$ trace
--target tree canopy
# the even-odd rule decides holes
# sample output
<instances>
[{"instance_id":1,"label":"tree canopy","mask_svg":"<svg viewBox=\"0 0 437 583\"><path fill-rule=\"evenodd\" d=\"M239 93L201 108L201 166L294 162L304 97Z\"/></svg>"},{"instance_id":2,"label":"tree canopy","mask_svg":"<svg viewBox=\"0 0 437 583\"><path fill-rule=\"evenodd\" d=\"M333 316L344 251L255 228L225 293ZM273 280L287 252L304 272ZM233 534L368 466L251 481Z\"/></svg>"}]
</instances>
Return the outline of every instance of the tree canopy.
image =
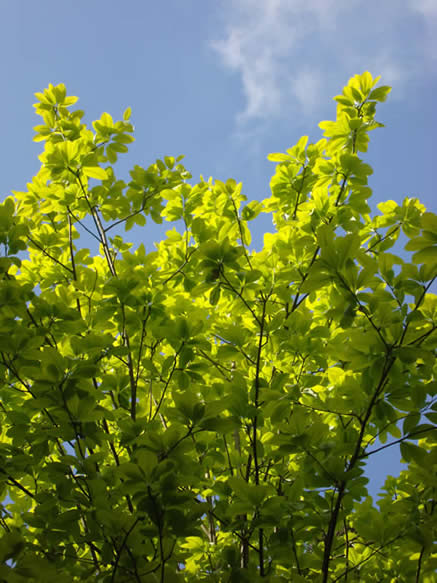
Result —
<instances>
[{"instance_id":1,"label":"tree canopy","mask_svg":"<svg viewBox=\"0 0 437 583\"><path fill-rule=\"evenodd\" d=\"M0 582L40 582L165 583L190 582L436 582L437 499L436 398L437 296L430 292L437 273L437 217L414 198L380 203L375 213L368 207L370 166L363 161L371 130L383 126L375 120L376 104L385 100L390 90L367 72L352 77L337 100L337 120L321 122L324 138L312 144L303 136L292 149L268 156L276 164L268 200L247 202L240 183L208 179L192 184L180 158L165 157L146 168L134 166L128 183L116 177L114 165L134 139L129 107L118 122L106 112L88 128L62 84L37 93L36 113L42 117L35 139L44 143L40 169L24 192L15 192L0 205L0 483L1 495ZM398 477L388 477L377 504L368 494L365 461L387 447L399 448L406 467ZM124 231L147 232L146 220L176 222L154 249L130 242ZM259 252L251 247L250 222L261 213L270 213L274 225ZM393 252L397 240L407 243L400 255Z\"/></svg>"}]
</instances>

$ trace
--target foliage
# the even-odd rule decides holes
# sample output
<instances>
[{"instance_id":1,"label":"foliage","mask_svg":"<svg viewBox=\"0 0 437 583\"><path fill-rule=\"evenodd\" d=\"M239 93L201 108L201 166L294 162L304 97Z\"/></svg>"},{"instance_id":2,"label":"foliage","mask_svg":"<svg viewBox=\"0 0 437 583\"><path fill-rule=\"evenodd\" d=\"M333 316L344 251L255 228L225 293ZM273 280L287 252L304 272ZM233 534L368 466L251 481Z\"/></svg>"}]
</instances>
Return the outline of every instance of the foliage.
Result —
<instances>
[{"instance_id":1,"label":"foliage","mask_svg":"<svg viewBox=\"0 0 437 583\"><path fill-rule=\"evenodd\" d=\"M390 93L367 73L353 77L337 98L337 120L320 123L325 138L311 145L304 136L291 150L268 157L277 164L269 200L248 202L235 180L188 182L191 177L178 160L168 156L146 168L134 166L129 184L117 179L112 166L133 140L129 108L116 123L106 112L88 128L62 84L37 94L36 111L45 123L36 127L36 140L45 142L41 169L24 192L16 192L0 205L0 266L1 500L0 580L9 582L257 582L436 582L436 395L437 297L429 290L437 275L437 218L415 198L378 204L379 213L370 213L368 177L373 171L359 156L368 149L368 132L382 125L374 120L376 104ZM398 446L407 465L398 478L389 477L376 507L366 493L365 460L385 447ZM144 227L147 218L177 222L152 252L128 242L116 228ZM248 224L261 212L271 213L275 233L265 233L262 251L252 250ZM402 232L413 255L410 261L390 252ZM84 247L84 238L97 243L96 252Z\"/></svg>"}]
</instances>

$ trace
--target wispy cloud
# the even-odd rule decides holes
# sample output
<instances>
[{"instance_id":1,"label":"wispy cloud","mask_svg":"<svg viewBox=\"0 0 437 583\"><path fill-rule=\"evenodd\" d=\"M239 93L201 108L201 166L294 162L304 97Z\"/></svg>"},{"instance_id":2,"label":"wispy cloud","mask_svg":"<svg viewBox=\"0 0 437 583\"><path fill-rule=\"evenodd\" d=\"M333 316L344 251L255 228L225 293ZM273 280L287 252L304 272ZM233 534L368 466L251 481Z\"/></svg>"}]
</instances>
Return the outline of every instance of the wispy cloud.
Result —
<instances>
[{"instance_id":1,"label":"wispy cloud","mask_svg":"<svg viewBox=\"0 0 437 583\"><path fill-rule=\"evenodd\" d=\"M437 4L436 0L409 0L410 9L414 12L419 13L423 18L423 24L425 31L425 49L428 57L432 62L434 72L437 59Z\"/></svg>"},{"instance_id":2,"label":"wispy cloud","mask_svg":"<svg viewBox=\"0 0 437 583\"><path fill-rule=\"evenodd\" d=\"M323 81L321 71L314 69L300 69L296 75L291 90L292 93L295 97L299 106L304 114L311 114L320 104L320 98Z\"/></svg>"},{"instance_id":3,"label":"wispy cloud","mask_svg":"<svg viewBox=\"0 0 437 583\"><path fill-rule=\"evenodd\" d=\"M239 119L242 123L252 118L262 118L271 115L282 106L283 85L287 83L289 75L285 73L286 69L281 63L293 50L299 38L299 30L290 23L286 26L281 17L282 0L274 0L255 4L249 0L238 0L233 7L233 11L225 38L212 43L213 48L219 53L225 66L241 74L242 82L247 104Z\"/></svg>"},{"instance_id":4,"label":"wispy cloud","mask_svg":"<svg viewBox=\"0 0 437 583\"><path fill-rule=\"evenodd\" d=\"M417 11L421 13L426 17L432 17L437 18L437 3L433 0L410 0L410 5L411 9Z\"/></svg>"},{"instance_id":5,"label":"wispy cloud","mask_svg":"<svg viewBox=\"0 0 437 583\"><path fill-rule=\"evenodd\" d=\"M226 15L225 31L223 37L211 43L224 66L240 75L246 107L236 116L240 129L249 123L283 116L286 109L305 115L316 114L322 102L350 75L368 69L375 75L382 75L385 83L402 86L417 69L413 65L421 58L419 45L421 41L417 32L420 19L437 19L437 2L433 0L388 0L375 6L363 0L224 0ZM411 26L410 19L416 19L418 27Z\"/></svg>"}]
</instances>

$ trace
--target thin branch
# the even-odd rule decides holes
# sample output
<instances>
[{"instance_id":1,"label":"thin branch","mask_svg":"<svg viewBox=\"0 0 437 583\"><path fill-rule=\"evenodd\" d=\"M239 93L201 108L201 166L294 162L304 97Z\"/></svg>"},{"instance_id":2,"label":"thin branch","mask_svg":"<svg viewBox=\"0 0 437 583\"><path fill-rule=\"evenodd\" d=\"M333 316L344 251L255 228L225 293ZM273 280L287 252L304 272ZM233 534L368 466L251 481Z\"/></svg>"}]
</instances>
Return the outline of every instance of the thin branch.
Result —
<instances>
[{"instance_id":1,"label":"thin branch","mask_svg":"<svg viewBox=\"0 0 437 583\"><path fill-rule=\"evenodd\" d=\"M360 451L366 427L374 406L380 394L383 390L386 383L387 377L395 361L390 352L386 355L386 359L380 379L367 408L356 444L354 452L347 466L347 472L354 468L355 464L359 459ZM331 557L331 551L335 535L336 526L346 488L347 481L343 480L338 486L338 490L336 502L332 513L325 539L324 553L322 567L322 583L327 583L329 576L329 565Z\"/></svg>"},{"instance_id":2,"label":"thin branch","mask_svg":"<svg viewBox=\"0 0 437 583\"><path fill-rule=\"evenodd\" d=\"M105 230L103 227L100 217L96 209L90 203L84 186L83 185L79 171L76 172L69 168L70 170L75 176L79 184L86 201L88 205L96 227L100 236L100 240L110 272L113 277L117 277L115 265L110 252ZM130 345L129 336L126 330L125 324L126 320L124 305L121 303L121 308L123 320L123 326L122 335L124 343L128 350L127 361L131 392L131 417L134 421L136 417L136 401L137 387L134 376L132 355Z\"/></svg>"},{"instance_id":3,"label":"thin branch","mask_svg":"<svg viewBox=\"0 0 437 583\"><path fill-rule=\"evenodd\" d=\"M105 233L122 223L135 216L143 212L145 208L146 204L156 193L152 193L144 199L141 207L139 210L135 211L123 218L118 220L104 229Z\"/></svg>"},{"instance_id":4,"label":"thin branch","mask_svg":"<svg viewBox=\"0 0 437 583\"><path fill-rule=\"evenodd\" d=\"M72 224L70 215L68 215L69 238L69 245L71 262L72 266L73 276L74 281L77 281L77 274L75 260L73 240ZM81 315L81 305L78 296L76 299L76 303L79 315Z\"/></svg>"},{"instance_id":5,"label":"thin branch","mask_svg":"<svg viewBox=\"0 0 437 583\"><path fill-rule=\"evenodd\" d=\"M415 582L418 583L420 583L420 577L421 571L422 561L424 554L425 548L422 546L418 560L418 564L417 565Z\"/></svg>"},{"instance_id":6,"label":"thin branch","mask_svg":"<svg viewBox=\"0 0 437 583\"><path fill-rule=\"evenodd\" d=\"M261 405L259 400L260 386L261 357L262 349L264 345L264 330L268 297L263 299L263 308L261 317L257 356L256 360L255 383L255 392L254 403L256 411L253 421L253 428L252 441L253 455L255 474L255 483L258 487L260 481L259 476L260 470L260 466L258 458L258 438L257 431L258 411ZM259 548L259 562L260 576L264 577L264 569L263 528L258 528Z\"/></svg>"},{"instance_id":7,"label":"thin branch","mask_svg":"<svg viewBox=\"0 0 437 583\"><path fill-rule=\"evenodd\" d=\"M332 483L335 487L337 481L335 477L331 474L326 469L323 465L310 451L305 448L303 448L303 449L307 455L311 457L322 470L325 474L332 482Z\"/></svg>"},{"instance_id":8,"label":"thin branch","mask_svg":"<svg viewBox=\"0 0 437 583\"><path fill-rule=\"evenodd\" d=\"M140 518L137 518L126 533L124 537L121 545L119 549L115 549L117 550L117 555L114 564L111 576L111 583L114 583L117 570L119 561L120 561L121 556L122 552L126 545L129 536L136 526L140 520Z\"/></svg>"},{"instance_id":9,"label":"thin branch","mask_svg":"<svg viewBox=\"0 0 437 583\"><path fill-rule=\"evenodd\" d=\"M7 480L11 483L9 484L14 486L33 499L35 498L34 494L24 486L22 485L5 471L1 468L0 467L0 472L7 476Z\"/></svg>"},{"instance_id":10,"label":"thin branch","mask_svg":"<svg viewBox=\"0 0 437 583\"><path fill-rule=\"evenodd\" d=\"M293 553L295 558L297 570L299 575L302 576L302 572L299 561L297 552L297 548L293 530L291 527L290 532L290 533L292 541Z\"/></svg>"},{"instance_id":11,"label":"thin branch","mask_svg":"<svg viewBox=\"0 0 437 583\"><path fill-rule=\"evenodd\" d=\"M393 230L382 237L372 245L371 246L367 248L365 252L367 253L373 250L374 246L375 247L391 236L397 231L400 229L400 225L398 224ZM376 234L379 235L379 233Z\"/></svg>"},{"instance_id":12,"label":"thin branch","mask_svg":"<svg viewBox=\"0 0 437 583\"><path fill-rule=\"evenodd\" d=\"M408 343L407 346L413 345L418 346L437 329L437 326L433 324L429 323L431 326L431 328L420 336L413 340Z\"/></svg>"},{"instance_id":13,"label":"thin branch","mask_svg":"<svg viewBox=\"0 0 437 583\"><path fill-rule=\"evenodd\" d=\"M226 453L229 467L230 473L232 477L234 475L234 471L232 463L230 456L230 454L225 435L223 435L223 439Z\"/></svg>"},{"instance_id":14,"label":"thin branch","mask_svg":"<svg viewBox=\"0 0 437 583\"><path fill-rule=\"evenodd\" d=\"M34 240L28 235L27 236L28 240L36 247L46 256L66 270L73 274L73 270L69 267L64 264L55 257L53 256L48 252L38 243Z\"/></svg>"},{"instance_id":15,"label":"thin branch","mask_svg":"<svg viewBox=\"0 0 437 583\"><path fill-rule=\"evenodd\" d=\"M91 236L99 242L100 242L100 238L90 229L84 224L82 222L79 218L75 216L75 215L67 205L67 210L70 216L73 217L76 222L77 223Z\"/></svg>"},{"instance_id":16,"label":"thin branch","mask_svg":"<svg viewBox=\"0 0 437 583\"><path fill-rule=\"evenodd\" d=\"M417 301L415 305L413 310L408 314L410 315L417 311L419 308L424 299L426 294L435 281L437 276L435 276L429 281L428 285L423 287L423 290L421 295ZM406 336L411 319L406 323L406 324L400 339L398 343L398 346L402 346L402 344Z\"/></svg>"},{"instance_id":17,"label":"thin branch","mask_svg":"<svg viewBox=\"0 0 437 583\"><path fill-rule=\"evenodd\" d=\"M336 274L344 288L352 297L354 301L358 307L358 311L364 315L376 332L387 350L389 349L389 345L382 334L381 329L377 327L370 315L368 313L367 309L362 305L360 301L344 279L342 275L337 271Z\"/></svg>"},{"instance_id":18,"label":"thin branch","mask_svg":"<svg viewBox=\"0 0 437 583\"><path fill-rule=\"evenodd\" d=\"M230 196L234 211L236 217L240 235L240 238L244 252L245 257L248 264L251 270L253 269L248 252L246 246L244 239L244 235L243 230L241 224L241 220L238 214L238 210L236 206L235 202L231 194Z\"/></svg>"},{"instance_id":19,"label":"thin branch","mask_svg":"<svg viewBox=\"0 0 437 583\"><path fill-rule=\"evenodd\" d=\"M345 518L343 522L344 526L345 542L346 543L345 558L346 571L345 576L345 583L347 582L348 575L349 569L349 546L350 548L349 535L348 524Z\"/></svg>"},{"instance_id":20,"label":"thin branch","mask_svg":"<svg viewBox=\"0 0 437 583\"><path fill-rule=\"evenodd\" d=\"M301 184L298 192L295 190L291 184L291 186L296 193L296 200L294 210L292 215L292 219L295 220L297 216L297 214L299 203L300 196L302 193L304 184L305 174L308 167L304 165L301 167L303 168L302 173L300 176L301 180Z\"/></svg>"},{"instance_id":21,"label":"thin branch","mask_svg":"<svg viewBox=\"0 0 437 583\"><path fill-rule=\"evenodd\" d=\"M215 361L206 353L203 350L199 349L198 351L201 356L202 356L217 368L218 372L228 381L232 380L231 379L227 374L224 374L229 372L227 368L219 363ZM224 369L224 373L223 370L220 369Z\"/></svg>"},{"instance_id":22,"label":"thin branch","mask_svg":"<svg viewBox=\"0 0 437 583\"><path fill-rule=\"evenodd\" d=\"M359 415L355 413L351 413L339 412L329 409L325 409L305 404L299 401L294 400L290 400L291 403L307 408L311 410L319 412L323 412L336 415L340 417L348 417L348 416L358 420L361 423L361 419Z\"/></svg>"},{"instance_id":23,"label":"thin branch","mask_svg":"<svg viewBox=\"0 0 437 583\"><path fill-rule=\"evenodd\" d=\"M292 307L290 311L288 309L288 302L286 308L286 320L289 315L297 309L302 302L309 294L304 294L304 298L299 301L300 291L302 286L310 274L310 270L316 259L320 250L320 246L317 246L313 254L313 256L308 266L306 273L303 275L296 294L294 298Z\"/></svg>"},{"instance_id":24,"label":"thin branch","mask_svg":"<svg viewBox=\"0 0 437 583\"><path fill-rule=\"evenodd\" d=\"M183 269L188 263L191 257L198 249L199 248L192 248L192 252L186 258L180 267L163 281L162 284L164 286L170 281L179 273L183 273Z\"/></svg>"},{"instance_id":25,"label":"thin branch","mask_svg":"<svg viewBox=\"0 0 437 583\"><path fill-rule=\"evenodd\" d=\"M348 175L342 175L344 176L340 189L339 193L335 202L335 206L338 207L342 196L346 186L348 178ZM356 146L353 146L353 150L355 147Z\"/></svg>"},{"instance_id":26,"label":"thin branch","mask_svg":"<svg viewBox=\"0 0 437 583\"><path fill-rule=\"evenodd\" d=\"M261 323L253 309L239 291L235 289L235 288L231 283L225 276L225 275L222 269L221 274L225 282L228 286L231 291L238 296L250 312L253 317L258 324L261 325Z\"/></svg>"},{"instance_id":27,"label":"thin branch","mask_svg":"<svg viewBox=\"0 0 437 583\"><path fill-rule=\"evenodd\" d=\"M173 365L164 387L162 391L160 399L156 407L155 411L153 415L150 419L152 422L158 414L166 393L169 384L176 368L177 361L177 357L178 357L184 345L183 341L174 356Z\"/></svg>"},{"instance_id":28,"label":"thin branch","mask_svg":"<svg viewBox=\"0 0 437 583\"><path fill-rule=\"evenodd\" d=\"M394 542L405 535L405 534L401 533L376 549L366 557L358 563L348 569L347 574L358 569L366 562L376 554L380 553L382 549L390 545ZM344 571L331 582L335 583L339 580L346 575L346 571Z\"/></svg>"},{"instance_id":29,"label":"thin branch","mask_svg":"<svg viewBox=\"0 0 437 583\"><path fill-rule=\"evenodd\" d=\"M419 435L431 431L437 431L437 426L435 427L431 427L425 428L416 432L410 433L403 437L388 444L386 444L378 448L367 453L360 454L358 459L362 459L368 457L373 454L374 454L387 448L400 443L408 439L414 439L416 435Z\"/></svg>"}]
</instances>

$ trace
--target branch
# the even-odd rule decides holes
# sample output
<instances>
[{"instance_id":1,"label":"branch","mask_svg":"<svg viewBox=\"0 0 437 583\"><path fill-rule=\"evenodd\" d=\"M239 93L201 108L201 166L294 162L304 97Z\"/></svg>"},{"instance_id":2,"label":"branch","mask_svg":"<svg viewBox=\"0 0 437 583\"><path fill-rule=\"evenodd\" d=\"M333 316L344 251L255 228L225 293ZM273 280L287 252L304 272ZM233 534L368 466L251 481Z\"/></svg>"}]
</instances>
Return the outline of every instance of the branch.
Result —
<instances>
[{"instance_id":1,"label":"branch","mask_svg":"<svg viewBox=\"0 0 437 583\"><path fill-rule=\"evenodd\" d=\"M220 374L228 381L231 381L231 378L227 376L228 370L228 369L219 363L215 361L206 353L203 350L199 349L199 354L214 365L217 369ZM224 369L225 372L224 372L220 369Z\"/></svg>"},{"instance_id":2,"label":"branch","mask_svg":"<svg viewBox=\"0 0 437 583\"><path fill-rule=\"evenodd\" d=\"M96 227L98 231L105 256L110 272L113 277L117 277L115 266L113 259L111 256L105 230L103 227L100 217L96 209L90 203L85 189L81 180L79 172L68 168L72 173L76 177L89 208ZM129 337L126 330L125 323L126 320L124 306L125 305L121 304L122 315L123 319L123 326L122 335L124 343L128 350L127 359L127 364L128 368L131 392L131 417L134 421L136 417L136 399L137 387L134 376L132 355L130 345Z\"/></svg>"},{"instance_id":3,"label":"branch","mask_svg":"<svg viewBox=\"0 0 437 583\"><path fill-rule=\"evenodd\" d=\"M74 281L77 281L77 275L75 262L74 249L73 241L72 224L70 215L68 215L69 240L69 245L71 262L72 266L73 276ZM81 306L79 298L76 298L76 303L79 315L81 316Z\"/></svg>"},{"instance_id":4,"label":"branch","mask_svg":"<svg viewBox=\"0 0 437 583\"><path fill-rule=\"evenodd\" d=\"M118 220L114 223L105 228L104 231L105 233L125 221L139 214L144 211L147 201L155 196L156 193L154 193L144 198L141 208L139 210L135 211L123 218Z\"/></svg>"},{"instance_id":5,"label":"branch","mask_svg":"<svg viewBox=\"0 0 437 583\"><path fill-rule=\"evenodd\" d=\"M423 291L420 297L416 303L413 310L408 314L412 314L417 311L421 304L427 292L432 285L436 279L437 276L435 276L429 281L428 285L423 287ZM409 320L406 324L398 344L398 346L401 346L405 338L411 320Z\"/></svg>"},{"instance_id":6,"label":"branch","mask_svg":"<svg viewBox=\"0 0 437 583\"><path fill-rule=\"evenodd\" d=\"M400 229L400 225L398 224L393 230L389 232L372 245L366 249L366 253L371 252L374 247L378 245L391 236L397 231ZM379 233L375 233L378 235L379 235Z\"/></svg>"},{"instance_id":7,"label":"branch","mask_svg":"<svg viewBox=\"0 0 437 583\"><path fill-rule=\"evenodd\" d=\"M376 549L369 555L358 563L351 567L347 570L343 571L339 576L334 579L332 583L336 583L338 581L348 573L350 573L355 570L358 569L373 556L378 553L384 548L390 545L394 542L405 535L402 533L397 535L386 543L382 545L377 549Z\"/></svg>"},{"instance_id":8,"label":"branch","mask_svg":"<svg viewBox=\"0 0 437 583\"><path fill-rule=\"evenodd\" d=\"M111 579L111 583L114 583L116 573L122 552L125 546L126 546L127 540L129 536L140 520L140 518L137 518L126 533L119 549L118 550L116 549L117 554L112 572Z\"/></svg>"},{"instance_id":9,"label":"branch","mask_svg":"<svg viewBox=\"0 0 437 583\"><path fill-rule=\"evenodd\" d=\"M299 302L300 291L301 287L309 276L310 270L315 261L320 250L320 246L317 246L313 254L313 256L308 266L306 273L302 277L299 287L294 299L292 307L291 312L288 311L288 301L286 308L286 319L288 318L289 314L295 310L309 294L305 294L303 299Z\"/></svg>"},{"instance_id":10,"label":"branch","mask_svg":"<svg viewBox=\"0 0 437 583\"><path fill-rule=\"evenodd\" d=\"M408 439L414 439L415 436L431 431L437 430L437 426L435 427L431 427L425 428L416 432L412 432L403 437L388 444L386 444L378 448L367 453L361 454L358 459L362 459L370 456L371 455L383 450L387 448L402 442Z\"/></svg>"},{"instance_id":11,"label":"branch","mask_svg":"<svg viewBox=\"0 0 437 583\"><path fill-rule=\"evenodd\" d=\"M182 342L181 345L178 350L175 354L172 368L166 382L159 401L156 407L154 414L149 418L152 422L156 417L159 411L163 401L167 389L173 374L176 368L177 358L182 349L184 345L184 342Z\"/></svg>"},{"instance_id":12,"label":"branch","mask_svg":"<svg viewBox=\"0 0 437 583\"><path fill-rule=\"evenodd\" d=\"M80 219L76 217L69 207L67 205L67 210L68 212L83 229L94 238L98 241L100 242L100 240L98 236L90 229L85 225L84 225Z\"/></svg>"},{"instance_id":13,"label":"branch","mask_svg":"<svg viewBox=\"0 0 437 583\"><path fill-rule=\"evenodd\" d=\"M238 210L231 194L230 197L233 205L234 211L237 220L240 236L240 238L244 252L245 257L250 269L253 269L248 252L247 251L244 239L244 234L241 225L241 220L238 214Z\"/></svg>"},{"instance_id":14,"label":"branch","mask_svg":"<svg viewBox=\"0 0 437 583\"><path fill-rule=\"evenodd\" d=\"M253 419L253 435L252 439L253 455L255 474L255 484L259 486L259 475L260 467L258 458L257 443L257 432L258 410L260 406L259 398L261 361L261 355L263 346L266 309L268 297L263 299L263 309L261 319L256 363L255 380L255 395L254 404L257 411ZM259 562L260 576L264 577L264 563L263 540L263 528L259 528L258 532L259 536ZM256 517L257 512L255 514Z\"/></svg>"},{"instance_id":15,"label":"branch","mask_svg":"<svg viewBox=\"0 0 437 583\"><path fill-rule=\"evenodd\" d=\"M28 235L27 237L30 242L36 247L46 256L66 270L73 274L73 270L64 264L45 250L41 245L34 240Z\"/></svg>"},{"instance_id":16,"label":"branch","mask_svg":"<svg viewBox=\"0 0 437 583\"><path fill-rule=\"evenodd\" d=\"M261 323L254 311L239 291L235 289L235 288L231 283L225 276L223 270L221 270L221 274L225 282L229 287L229 289L238 296L250 312L253 317L258 324L261 325Z\"/></svg>"},{"instance_id":17,"label":"branch","mask_svg":"<svg viewBox=\"0 0 437 583\"><path fill-rule=\"evenodd\" d=\"M191 248L193 249L190 254L186 258L180 267L163 281L162 284L164 286L179 273L181 273L185 276L183 272L184 267L188 264L189 261L192 256L198 249L197 247L195 248Z\"/></svg>"},{"instance_id":18,"label":"branch","mask_svg":"<svg viewBox=\"0 0 437 583\"><path fill-rule=\"evenodd\" d=\"M417 566L415 582L418 583L420 583L420 577L422 561L425 549L423 546L422 546L419 557Z\"/></svg>"},{"instance_id":19,"label":"branch","mask_svg":"<svg viewBox=\"0 0 437 583\"><path fill-rule=\"evenodd\" d=\"M11 483L9 484L14 486L33 499L36 497L24 486L23 486L11 476L4 470L0 467L0 472L7 476L7 480Z\"/></svg>"},{"instance_id":20,"label":"branch","mask_svg":"<svg viewBox=\"0 0 437 583\"><path fill-rule=\"evenodd\" d=\"M352 470L359 458L359 454L362 444L366 427L374 406L379 396L385 385L387 377L395 361L395 357L389 356L390 353L386 355L386 359L380 380L371 399L362 423L360 431L355 448L354 452L348 464L347 471ZM334 509L331 516L325 540L325 544L322 568L322 583L327 583L329 575L329 566L333 541L334 541L336 526L341 507L343 497L344 497L347 481L342 481L338 487L338 491L337 498Z\"/></svg>"}]
</instances>

